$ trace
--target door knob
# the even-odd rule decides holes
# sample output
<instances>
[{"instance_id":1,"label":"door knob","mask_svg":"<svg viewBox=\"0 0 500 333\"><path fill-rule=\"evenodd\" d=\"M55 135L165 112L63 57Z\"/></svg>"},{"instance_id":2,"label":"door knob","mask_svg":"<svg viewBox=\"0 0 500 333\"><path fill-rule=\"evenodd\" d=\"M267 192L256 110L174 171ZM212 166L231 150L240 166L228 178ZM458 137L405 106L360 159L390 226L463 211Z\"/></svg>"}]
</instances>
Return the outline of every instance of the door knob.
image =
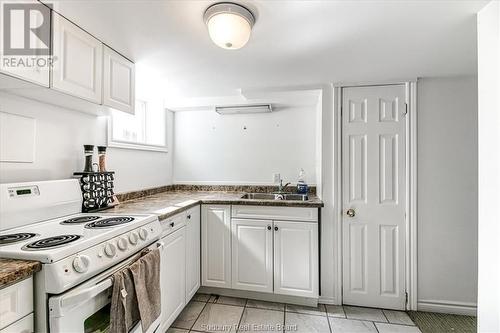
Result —
<instances>
[{"instance_id":1,"label":"door knob","mask_svg":"<svg viewBox=\"0 0 500 333\"><path fill-rule=\"evenodd\" d=\"M355 215L355 210L351 208L347 210L346 213L349 217L354 217Z\"/></svg>"}]
</instances>

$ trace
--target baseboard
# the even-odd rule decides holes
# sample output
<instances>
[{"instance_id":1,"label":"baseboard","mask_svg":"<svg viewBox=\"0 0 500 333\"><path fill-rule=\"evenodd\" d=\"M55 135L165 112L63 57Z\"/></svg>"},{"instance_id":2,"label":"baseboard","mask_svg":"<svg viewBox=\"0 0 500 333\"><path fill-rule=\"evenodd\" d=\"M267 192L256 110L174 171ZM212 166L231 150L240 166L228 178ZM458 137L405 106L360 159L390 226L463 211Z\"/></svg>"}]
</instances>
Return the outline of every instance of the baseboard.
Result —
<instances>
[{"instance_id":1,"label":"baseboard","mask_svg":"<svg viewBox=\"0 0 500 333\"><path fill-rule=\"evenodd\" d=\"M322 304L333 305L339 305L335 300L335 298L333 297L328 297L320 296L318 300L318 303Z\"/></svg>"},{"instance_id":2,"label":"baseboard","mask_svg":"<svg viewBox=\"0 0 500 333\"><path fill-rule=\"evenodd\" d=\"M292 304L315 307L318 303L318 298L299 297L297 296L280 295L271 293L267 293L224 288L202 286L199 290L200 293L211 294L217 294L217 295L234 297L245 298L273 302L285 303Z\"/></svg>"},{"instance_id":3,"label":"baseboard","mask_svg":"<svg viewBox=\"0 0 500 333\"><path fill-rule=\"evenodd\" d=\"M434 312L463 315L476 316L477 312L477 304L473 303L459 302L446 301L432 300L419 300L417 303L417 307L418 311Z\"/></svg>"}]
</instances>

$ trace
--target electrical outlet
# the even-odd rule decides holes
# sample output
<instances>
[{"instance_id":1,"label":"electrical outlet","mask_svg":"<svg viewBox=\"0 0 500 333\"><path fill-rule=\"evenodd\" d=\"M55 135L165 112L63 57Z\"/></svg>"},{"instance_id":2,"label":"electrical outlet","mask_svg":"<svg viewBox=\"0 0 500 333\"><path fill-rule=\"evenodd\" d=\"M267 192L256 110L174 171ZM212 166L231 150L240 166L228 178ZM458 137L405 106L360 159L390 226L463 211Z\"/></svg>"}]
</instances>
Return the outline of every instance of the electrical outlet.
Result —
<instances>
[{"instance_id":1,"label":"electrical outlet","mask_svg":"<svg viewBox=\"0 0 500 333\"><path fill-rule=\"evenodd\" d=\"M281 173L273 173L273 183L279 183L280 179L281 179L280 174Z\"/></svg>"}]
</instances>

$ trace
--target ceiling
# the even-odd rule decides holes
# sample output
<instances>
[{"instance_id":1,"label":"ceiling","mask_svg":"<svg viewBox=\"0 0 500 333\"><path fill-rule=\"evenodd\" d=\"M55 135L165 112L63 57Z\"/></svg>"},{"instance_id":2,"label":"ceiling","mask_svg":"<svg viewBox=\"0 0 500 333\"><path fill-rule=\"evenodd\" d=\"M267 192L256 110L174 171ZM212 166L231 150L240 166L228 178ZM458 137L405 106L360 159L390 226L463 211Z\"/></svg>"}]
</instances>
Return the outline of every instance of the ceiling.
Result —
<instances>
[{"instance_id":1,"label":"ceiling","mask_svg":"<svg viewBox=\"0 0 500 333\"><path fill-rule=\"evenodd\" d=\"M142 66L149 68L160 78L159 83L167 96L198 97L236 95L243 89L313 85L331 82L361 82L424 77L467 75L476 73L476 14L489 1L445 0L407 0L366 1L358 0L323 1L247 0L237 1L253 11L257 18L249 43L241 50L223 50L211 42L202 18L204 10L215 1L131 0L65 0L52 2L55 9Z\"/></svg>"}]
</instances>

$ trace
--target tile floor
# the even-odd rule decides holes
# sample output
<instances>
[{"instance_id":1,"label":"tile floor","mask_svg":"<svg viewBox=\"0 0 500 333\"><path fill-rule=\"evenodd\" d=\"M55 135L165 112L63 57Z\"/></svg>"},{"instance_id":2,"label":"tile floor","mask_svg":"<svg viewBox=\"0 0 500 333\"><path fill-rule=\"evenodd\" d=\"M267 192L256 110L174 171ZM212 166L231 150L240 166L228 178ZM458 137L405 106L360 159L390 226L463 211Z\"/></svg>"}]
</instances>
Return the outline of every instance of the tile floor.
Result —
<instances>
[{"instance_id":1,"label":"tile floor","mask_svg":"<svg viewBox=\"0 0 500 333\"><path fill-rule=\"evenodd\" d=\"M420 333L420 331L405 312L347 306L321 305L317 307L307 307L294 305L203 294L196 294L171 326L167 333L208 332L261 332L336 333Z\"/></svg>"}]
</instances>

